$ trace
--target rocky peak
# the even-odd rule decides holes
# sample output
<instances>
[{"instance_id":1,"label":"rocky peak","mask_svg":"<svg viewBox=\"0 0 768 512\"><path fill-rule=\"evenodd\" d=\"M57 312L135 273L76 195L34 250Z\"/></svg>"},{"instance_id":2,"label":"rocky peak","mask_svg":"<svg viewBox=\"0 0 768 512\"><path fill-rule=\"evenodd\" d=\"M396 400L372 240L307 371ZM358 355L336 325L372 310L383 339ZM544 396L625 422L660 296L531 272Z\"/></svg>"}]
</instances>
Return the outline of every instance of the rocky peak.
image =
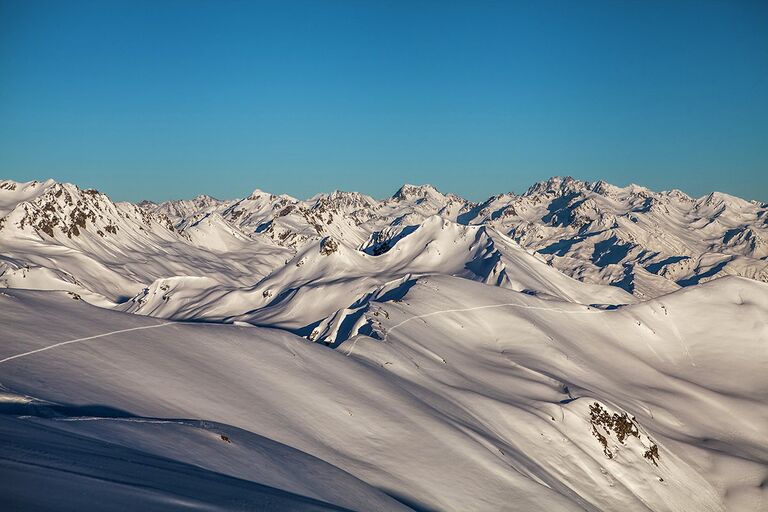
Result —
<instances>
[{"instance_id":1,"label":"rocky peak","mask_svg":"<svg viewBox=\"0 0 768 512\"><path fill-rule=\"evenodd\" d=\"M267 192L261 191L263 190L256 188L246 199L255 200L264 199L272 201L276 199L275 195Z\"/></svg>"},{"instance_id":2,"label":"rocky peak","mask_svg":"<svg viewBox=\"0 0 768 512\"><path fill-rule=\"evenodd\" d=\"M587 183L573 178L569 176L564 177L554 176L545 181L536 183L529 188L523 195L526 196L533 196L544 195L550 197L560 197L575 192L583 192L589 188Z\"/></svg>"},{"instance_id":3,"label":"rocky peak","mask_svg":"<svg viewBox=\"0 0 768 512\"><path fill-rule=\"evenodd\" d=\"M600 180L591 184L590 189L595 193L606 197L615 198L619 195L622 189L611 184L610 184L603 180Z\"/></svg>"},{"instance_id":4,"label":"rocky peak","mask_svg":"<svg viewBox=\"0 0 768 512\"><path fill-rule=\"evenodd\" d=\"M357 192L347 192L337 190L329 194L317 198L311 208L317 210L322 210L351 211L362 208L370 208L376 206L376 200Z\"/></svg>"},{"instance_id":5,"label":"rocky peak","mask_svg":"<svg viewBox=\"0 0 768 512\"><path fill-rule=\"evenodd\" d=\"M201 194L196 196L193 201L198 204L207 206L220 203L220 201L213 197L205 194Z\"/></svg>"},{"instance_id":6,"label":"rocky peak","mask_svg":"<svg viewBox=\"0 0 768 512\"><path fill-rule=\"evenodd\" d=\"M159 205L158 204L152 201L148 200L143 200L135 204L140 208L141 208L145 210L151 210L157 207Z\"/></svg>"},{"instance_id":7,"label":"rocky peak","mask_svg":"<svg viewBox=\"0 0 768 512\"><path fill-rule=\"evenodd\" d=\"M69 239L79 238L86 231L103 238L118 234L120 230L128 226L132 229L148 231L153 224L165 229L173 230L169 219L161 213L153 213L136 205L128 203L115 204L105 195L94 189L83 189L68 183L51 182L42 193L25 201L19 202L7 217L14 225L23 230L30 229L39 234L54 238L64 235Z\"/></svg>"},{"instance_id":8,"label":"rocky peak","mask_svg":"<svg viewBox=\"0 0 768 512\"><path fill-rule=\"evenodd\" d=\"M684 203L691 203L695 200L685 193L677 189L673 189L668 191L662 192L661 194L673 200Z\"/></svg>"},{"instance_id":9,"label":"rocky peak","mask_svg":"<svg viewBox=\"0 0 768 512\"><path fill-rule=\"evenodd\" d=\"M427 184L421 185L404 184L391 198L397 201L401 201L411 199L417 199L435 195L444 196L440 192L431 185Z\"/></svg>"}]
</instances>

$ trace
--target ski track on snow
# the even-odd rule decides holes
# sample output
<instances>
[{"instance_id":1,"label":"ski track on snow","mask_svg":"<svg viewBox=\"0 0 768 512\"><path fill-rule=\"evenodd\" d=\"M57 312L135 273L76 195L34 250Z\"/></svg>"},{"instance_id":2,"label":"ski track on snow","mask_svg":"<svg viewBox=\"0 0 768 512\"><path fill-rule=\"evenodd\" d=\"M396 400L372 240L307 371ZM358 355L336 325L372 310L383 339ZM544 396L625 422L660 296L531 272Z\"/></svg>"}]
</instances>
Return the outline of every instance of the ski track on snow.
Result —
<instances>
[{"instance_id":1,"label":"ski track on snow","mask_svg":"<svg viewBox=\"0 0 768 512\"><path fill-rule=\"evenodd\" d=\"M0 364L19 358L25 357L30 355L66 345L90 340L94 339L127 332L163 327L168 325L172 325L174 322L165 322L165 323L154 325L137 327L114 331L109 332L92 336L75 339L62 342L23 353L0 359Z\"/></svg>"},{"instance_id":2,"label":"ski track on snow","mask_svg":"<svg viewBox=\"0 0 768 512\"><path fill-rule=\"evenodd\" d=\"M464 308L442 310L415 316L407 318L394 326L387 331L382 341L387 341L389 335L395 330L401 326L411 321L415 320L448 313L473 311L477 310L507 307L556 312L567 314L598 314L606 311L600 309L581 311L583 310L565 310L558 308L550 308L534 306L529 306L516 303L505 303L501 304L496 304ZM360 337L355 339L346 355L350 357Z\"/></svg>"}]
</instances>

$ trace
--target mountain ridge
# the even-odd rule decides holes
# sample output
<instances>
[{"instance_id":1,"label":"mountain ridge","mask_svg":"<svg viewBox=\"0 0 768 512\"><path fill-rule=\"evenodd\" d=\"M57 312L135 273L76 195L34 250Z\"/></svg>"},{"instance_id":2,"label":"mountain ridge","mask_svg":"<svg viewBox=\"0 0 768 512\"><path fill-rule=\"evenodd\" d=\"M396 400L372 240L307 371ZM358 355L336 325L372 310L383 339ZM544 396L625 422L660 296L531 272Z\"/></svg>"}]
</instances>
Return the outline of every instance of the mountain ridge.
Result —
<instances>
[{"instance_id":1,"label":"mountain ridge","mask_svg":"<svg viewBox=\"0 0 768 512\"><path fill-rule=\"evenodd\" d=\"M555 177L533 184L522 194L505 192L477 204L453 194L443 194L431 185L404 185L382 201L356 192L335 191L303 200L256 190L243 199L220 200L201 194L192 199L149 203L114 203L101 193L51 181L22 183L0 180L0 236L3 226L16 224L28 236L49 236L65 246L86 227L107 239L127 220L139 234L148 228L154 237L166 241L181 239L196 249L232 254L253 241L296 252L306 244L329 236L357 249L371 247L370 251L382 251L407 229L412 230L434 214L463 225L489 225L562 272L584 282L617 286L641 298L653 297L687 285L725 275L738 275L763 281L768 280L768 203L745 200L717 191L695 199L677 190L655 192L635 184L620 188L604 181L586 182L567 177Z\"/></svg>"}]
</instances>

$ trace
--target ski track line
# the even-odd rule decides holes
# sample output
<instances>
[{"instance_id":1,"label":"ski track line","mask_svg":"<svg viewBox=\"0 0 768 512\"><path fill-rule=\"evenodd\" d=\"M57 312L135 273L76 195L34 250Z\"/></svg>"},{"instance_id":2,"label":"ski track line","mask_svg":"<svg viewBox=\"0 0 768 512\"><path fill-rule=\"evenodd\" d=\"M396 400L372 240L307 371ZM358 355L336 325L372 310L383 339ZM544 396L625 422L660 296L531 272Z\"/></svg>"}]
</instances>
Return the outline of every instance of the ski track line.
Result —
<instances>
[{"instance_id":1,"label":"ski track line","mask_svg":"<svg viewBox=\"0 0 768 512\"><path fill-rule=\"evenodd\" d=\"M417 319L420 319L447 313L472 311L486 309L506 307L513 307L522 309L526 309L557 312L568 314L596 314L603 313L604 310L597 309L584 311L580 310L565 310L557 308L550 308L534 306L528 306L516 303L503 303L466 308L442 310L410 317L394 326L387 331L382 341L387 341L389 335L395 330L404 324ZM346 355L347 357L351 355L359 338L356 338Z\"/></svg>"},{"instance_id":2,"label":"ski track line","mask_svg":"<svg viewBox=\"0 0 768 512\"><path fill-rule=\"evenodd\" d=\"M68 422L89 421L109 421L135 423L164 424L175 424L195 427L194 422L190 421L167 419L137 418L131 417L107 417L85 416L80 417L76 417L50 418L54 421Z\"/></svg>"},{"instance_id":3,"label":"ski track line","mask_svg":"<svg viewBox=\"0 0 768 512\"><path fill-rule=\"evenodd\" d=\"M157 328L173 324L175 322L167 322L161 324L146 326L132 328L114 331L109 332L92 336L75 339L57 343L52 345L27 352L11 356L0 360L0 364L4 363L11 360L27 356L62 346L108 336L116 334L134 331Z\"/></svg>"}]
</instances>

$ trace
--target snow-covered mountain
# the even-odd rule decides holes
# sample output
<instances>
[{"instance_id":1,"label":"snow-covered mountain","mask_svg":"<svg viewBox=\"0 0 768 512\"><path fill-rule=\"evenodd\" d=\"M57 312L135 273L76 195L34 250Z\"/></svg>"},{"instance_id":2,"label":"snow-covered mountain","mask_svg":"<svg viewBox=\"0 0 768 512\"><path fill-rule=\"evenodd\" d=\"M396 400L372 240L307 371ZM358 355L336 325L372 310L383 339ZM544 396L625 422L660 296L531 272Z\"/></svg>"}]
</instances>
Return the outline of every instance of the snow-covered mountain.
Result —
<instances>
[{"instance_id":1,"label":"snow-covered mountain","mask_svg":"<svg viewBox=\"0 0 768 512\"><path fill-rule=\"evenodd\" d=\"M444 195L430 186L404 185L391 197L380 202L359 194L336 192L304 201L258 193L259 200L254 204L253 198L217 206L227 220L249 233L265 232L276 243L296 250L309 240L332 236L358 248L363 240L380 245L394 240L404 228L412 229L434 214L460 224L490 226L511 237L523 247L537 254L559 270L581 281L617 286L641 298L652 298L685 286L725 275L735 275L768 282L768 206L716 192L696 200L679 191L655 192L636 185L620 188L601 182L590 183L567 178L553 178L534 185L522 195L503 193L477 205L454 195ZM170 202L156 207L155 212L177 211L186 202ZM205 212L212 207L205 203L198 211L188 213L187 219Z\"/></svg>"},{"instance_id":2,"label":"snow-covered mountain","mask_svg":"<svg viewBox=\"0 0 768 512\"><path fill-rule=\"evenodd\" d=\"M204 276L230 286L246 285L255 282L272 267L283 262L291 252L281 247L249 238L225 222L219 221L215 212L188 223L180 231L166 214L128 203L116 203L95 190L82 190L74 185L49 182L18 183L10 181L0 181L0 262L0 284L11 287L73 291L94 304L113 306L134 296L156 279L174 276Z\"/></svg>"},{"instance_id":3,"label":"snow-covered mountain","mask_svg":"<svg viewBox=\"0 0 768 512\"><path fill-rule=\"evenodd\" d=\"M224 286L253 284L328 236L351 250L378 256L434 216L460 225L481 227L510 237L523 248L569 276L586 283L614 285L640 298L653 298L686 286L730 274L768 282L768 206L716 192L696 200L679 191L656 192L634 185L621 188L602 182L589 183L567 178L554 178L531 186L522 196L506 192L477 205L454 195L441 193L430 186L403 185L392 197L379 201L358 193L337 191L302 201L257 190L244 199L222 201L202 195L190 200L134 204L114 203L101 193L51 181L26 183L0 181L0 244L4 249L6 271L5 280L24 274L61 274L56 280L82 282L86 295L91 292L116 302L149 286L154 280L182 275L212 277ZM66 265L39 257L41 252L60 251L64 246L85 258L98 260L94 266L106 266L118 246L123 255L113 258L119 269L107 278L82 276L84 264ZM124 261L128 253L154 254L159 247L165 258L144 258L146 266ZM28 245L13 252L22 239ZM165 268L155 268L160 260ZM40 250L27 246L33 242Z\"/></svg>"},{"instance_id":4,"label":"snow-covered mountain","mask_svg":"<svg viewBox=\"0 0 768 512\"><path fill-rule=\"evenodd\" d=\"M489 224L508 234L523 246L543 256L558 269L580 280L619 286L640 297L655 297L684 286L701 282L725 275L736 275L768 282L768 204L751 202L721 193L713 193L696 200L677 190L657 193L636 185L620 188L603 182L587 183L568 178L553 178L545 182L537 183L522 195L506 194L493 197L477 207L464 220L471 224Z\"/></svg>"},{"instance_id":5,"label":"snow-covered mountain","mask_svg":"<svg viewBox=\"0 0 768 512\"><path fill-rule=\"evenodd\" d=\"M685 511L762 510L768 502L768 291L768 205L716 193L694 200L685 194L552 177L521 194L504 193L477 204L428 186L403 185L392 197L380 200L358 193L337 191L303 200L257 190L242 200L220 200L207 196L161 203L116 203L99 192L61 183L0 181L0 429L2 433L0 502L15 510L80 510L98 502L103 510L632 510Z\"/></svg>"}]
</instances>

